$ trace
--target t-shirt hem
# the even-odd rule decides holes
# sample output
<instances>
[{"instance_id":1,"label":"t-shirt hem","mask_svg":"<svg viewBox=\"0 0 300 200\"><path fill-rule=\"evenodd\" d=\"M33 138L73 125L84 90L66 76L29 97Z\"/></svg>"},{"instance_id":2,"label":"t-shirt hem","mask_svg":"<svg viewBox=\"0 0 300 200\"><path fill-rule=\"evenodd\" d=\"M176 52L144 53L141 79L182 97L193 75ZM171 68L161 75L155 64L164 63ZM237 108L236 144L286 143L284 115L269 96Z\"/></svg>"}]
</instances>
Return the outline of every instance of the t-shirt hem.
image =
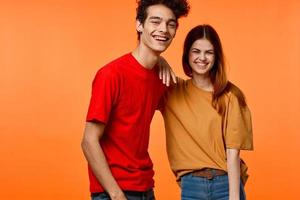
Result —
<instances>
[{"instance_id":1,"label":"t-shirt hem","mask_svg":"<svg viewBox=\"0 0 300 200\"><path fill-rule=\"evenodd\" d=\"M98 122L106 124L108 120L106 117L100 116L95 116L97 117L93 116L89 116L86 118L86 122Z\"/></svg>"},{"instance_id":2,"label":"t-shirt hem","mask_svg":"<svg viewBox=\"0 0 300 200\"><path fill-rule=\"evenodd\" d=\"M251 151L255 149L252 147L244 147L236 145L226 145L226 148L232 149L245 150Z\"/></svg>"},{"instance_id":3,"label":"t-shirt hem","mask_svg":"<svg viewBox=\"0 0 300 200\"><path fill-rule=\"evenodd\" d=\"M120 186L122 191L132 191L143 192L148 191L154 188L154 186L150 187L144 187L140 188L134 187L126 187ZM91 192L89 193L94 193L105 192L105 190L103 189L94 189L89 191Z\"/></svg>"}]
</instances>

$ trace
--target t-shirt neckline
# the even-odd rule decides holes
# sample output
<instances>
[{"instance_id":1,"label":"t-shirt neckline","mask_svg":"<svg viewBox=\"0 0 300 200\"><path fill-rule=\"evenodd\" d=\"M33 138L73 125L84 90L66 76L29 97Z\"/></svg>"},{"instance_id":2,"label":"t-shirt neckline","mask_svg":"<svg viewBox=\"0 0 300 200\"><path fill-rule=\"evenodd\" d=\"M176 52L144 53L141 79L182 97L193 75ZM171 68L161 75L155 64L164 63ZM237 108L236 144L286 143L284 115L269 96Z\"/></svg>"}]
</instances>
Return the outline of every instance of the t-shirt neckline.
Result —
<instances>
[{"instance_id":1,"label":"t-shirt neckline","mask_svg":"<svg viewBox=\"0 0 300 200\"><path fill-rule=\"evenodd\" d=\"M149 69L145 67L140 63L138 61L133 55L131 51L129 54L128 54L131 59L132 62L135 68L139 70L146 73L156 73L155 68L156 70L156 65L151 69Z\"/></svg>"},{"instance_id":2,"label":"t-shirt neckline","mask_svg":"<svg viewBox=\"0 0 300 200\"><path fill-rule=\"evenodd\" d=\"M202 93L208 94L211 95L213 94L213 91L208 91L200 88L195 85L192 79L189 79L188 81L189 85L190 85L196 90Z\"/></svg>"}]
</instances>

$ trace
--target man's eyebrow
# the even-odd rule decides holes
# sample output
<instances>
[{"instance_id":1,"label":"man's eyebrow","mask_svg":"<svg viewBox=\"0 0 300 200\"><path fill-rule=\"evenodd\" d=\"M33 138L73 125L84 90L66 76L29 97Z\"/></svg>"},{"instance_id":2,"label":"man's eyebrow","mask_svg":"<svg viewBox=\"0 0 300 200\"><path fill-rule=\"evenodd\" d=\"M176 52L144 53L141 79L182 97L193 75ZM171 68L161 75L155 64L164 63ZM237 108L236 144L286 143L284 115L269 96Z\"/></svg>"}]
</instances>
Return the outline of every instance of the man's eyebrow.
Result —
<instances>
[{"instance_id":1,"label":"man's eyebrow","mask_svg":"<svg viewBox=\"0 0 300 200\"><path fill-rule=\"evenodd\" d=\"M152 20L150 19L158 20L162 20L162 18L158 16L150 16L149 19ZM174 19L172 18L168 20L168 22L172 22L176 23L178 22Z\"/></svg>"},{"instance_id":2,"label":"man's eyebrow","mask_svg":"<svg viewBox=\"0 0 300 200\"><path fill-rule=\"evenodd\" d=\"M162 20L162 18L157 16L150 16L149 19L153 19Z\"/></svg>"},{"instance_id":3,"label":"man's eyebrow","mask_svg":"<svg viewBox=\"0 0 300 200\"><path fill-rule=\"evenodd\" d=\"M169 19L168 22L173 22L177 24L177 21L174 19Z\"/></svg>"}]
</instances>

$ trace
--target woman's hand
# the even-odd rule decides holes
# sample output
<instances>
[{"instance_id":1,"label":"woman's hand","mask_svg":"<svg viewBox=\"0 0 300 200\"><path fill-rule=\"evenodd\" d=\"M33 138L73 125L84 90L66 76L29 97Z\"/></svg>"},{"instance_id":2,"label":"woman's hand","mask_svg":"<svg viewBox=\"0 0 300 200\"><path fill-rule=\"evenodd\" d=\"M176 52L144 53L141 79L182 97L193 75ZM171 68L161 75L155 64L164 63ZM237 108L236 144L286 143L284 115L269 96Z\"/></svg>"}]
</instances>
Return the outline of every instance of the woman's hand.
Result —
<instances>
[{"instance_id":1,"label":"woman's hand","mask_svg":"<svg viewBox=\"0 0 300 200\"><path fill-rule=\"evenodd\" d=\"M171 81L172 78L174 84L178 83L176 81L176 76L175 74L168 63L164 58L160 56L159 59L158 63L159 67L159 77L163 82L163 84L167 85L165 86L169 86Z\"/></svg>"}]
</instances>

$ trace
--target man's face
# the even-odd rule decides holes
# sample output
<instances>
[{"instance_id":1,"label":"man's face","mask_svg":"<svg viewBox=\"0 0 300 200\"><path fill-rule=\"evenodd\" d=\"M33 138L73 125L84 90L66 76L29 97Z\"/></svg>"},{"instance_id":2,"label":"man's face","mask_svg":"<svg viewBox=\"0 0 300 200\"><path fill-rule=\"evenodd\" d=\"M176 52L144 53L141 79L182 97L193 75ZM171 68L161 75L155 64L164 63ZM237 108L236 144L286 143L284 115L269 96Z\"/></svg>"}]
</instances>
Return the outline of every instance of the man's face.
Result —
<instances>
[{"instance_id":1,"label":"man's face","mask_svg":"<svg viewBox=\"0 0 300 200\"><path fill-rule=\"evenodd\" d=\"M153 5L147 8L147 18L145 19L144 24L137 22L137 29L140 33L140 44L153 51L159 54L166 50L170 44L175 35L177 27L177 22L174 14L171 9L161 4L156 4L158 5Z\"/></svg>"}]
</instances>

